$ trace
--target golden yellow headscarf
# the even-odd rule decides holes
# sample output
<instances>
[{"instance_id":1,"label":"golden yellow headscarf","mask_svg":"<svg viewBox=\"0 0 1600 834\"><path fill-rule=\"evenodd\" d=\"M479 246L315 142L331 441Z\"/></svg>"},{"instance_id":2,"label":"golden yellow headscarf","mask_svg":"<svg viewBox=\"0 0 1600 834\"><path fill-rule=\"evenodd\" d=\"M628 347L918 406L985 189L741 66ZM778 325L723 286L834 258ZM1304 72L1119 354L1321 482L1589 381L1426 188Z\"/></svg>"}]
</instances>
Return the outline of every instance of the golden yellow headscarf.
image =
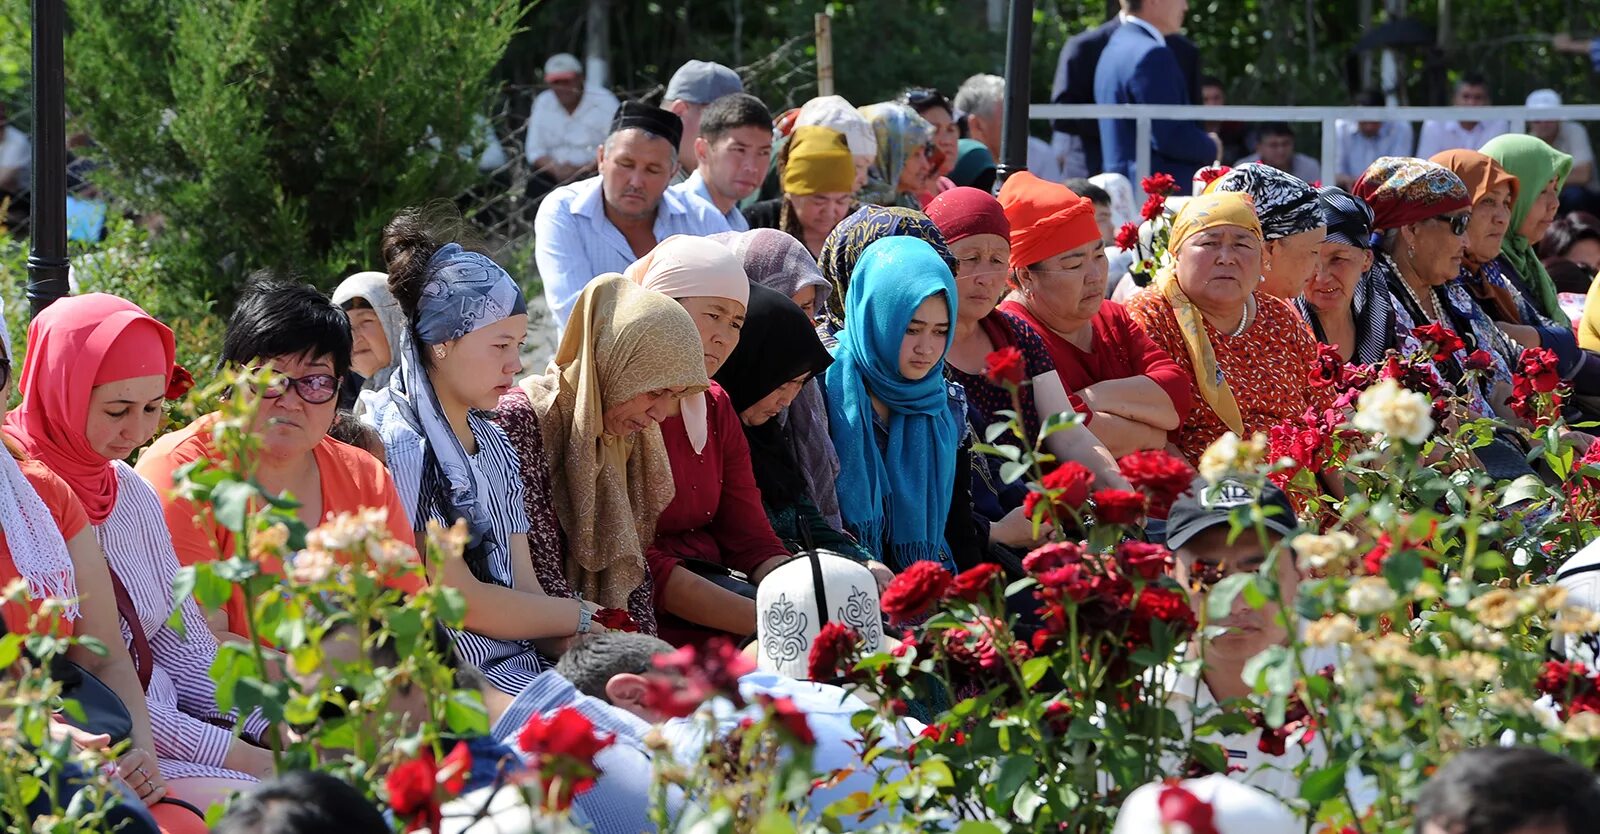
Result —
<instances>
[{"instance_id":1,"label":"golden yellow headscarf","mask_svg":"<svg viewBox=\"0 0 1600 834\"><path fill-rule=\"evenodd\" d=\"M645 579L644 549L653 541L656 520L674 496L674 480L660 428L657 424L625 438L606 435L603 410L648 392L682 387L691 395L709 388L698 331L686 310L677 302L613 273L593 279L579 296L557 352L545 374L522 381L537 415L551 470L552 501L567 539L566 578L579 594L606 607L627 609L629 596Z\"/></svg>"},{"instance_id":2,"label":"golden yellow headscarf","mask_svg":"<svg viewBox=\"0 0 1600 834\"><path fill-rule=\"evenodd\" d=\"M1179 286L1176 273L1176 254L1188 238L1203 231L1222 226L1238 226L1252 233L1260 242L1263 238L1262 229L1249 195L1240 192L1211 192L1188 200L1174 219L1169 238L1168 249L1174 259L1158 273L1155 284L1171 306L1183 336L1202 396L1223 422L1238 435L1243 436L1245 430L1241 411L1217 360L1200 312Z\"/></svg>"},{"instance_id":3,"label":"golden yellow headscarf","mask_svg":"<svg viewBox=\"0 0 1600 834\"><path fill-rule=\"evenodd\" d=\"M799 195L823 193L848 193L854 191L855 170L853 157L843 134L829 128L820 126L803 126L796 129L790 139L789 152L783 167L782 185L785 193Z\"/></svg>"}]
</instances>

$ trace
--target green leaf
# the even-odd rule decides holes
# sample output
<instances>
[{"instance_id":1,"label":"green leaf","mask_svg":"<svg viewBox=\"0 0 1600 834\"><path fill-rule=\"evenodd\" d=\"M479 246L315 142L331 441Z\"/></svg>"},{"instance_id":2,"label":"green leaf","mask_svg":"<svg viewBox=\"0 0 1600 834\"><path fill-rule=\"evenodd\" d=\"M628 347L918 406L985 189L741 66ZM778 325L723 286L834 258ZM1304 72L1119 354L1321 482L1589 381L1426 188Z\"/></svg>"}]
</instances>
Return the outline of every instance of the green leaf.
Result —
<instances>
[{"instance_id":1,"label":"green leaf","mask_svg":"<svg viewBox=\"0 0 1600 834\"><path fill-rule=\"evenodd\" d=\"M1029 464L1017 461L1009 461L1001 465L999 472L1000 477L1003 482L1007 484L1011 484L1016 482L1028 473Z\"/></svg>"},{"instance_id":2,"label":"green leaf","mask_svg":"<svg viewBox=\"0 0 1600 834\"><path fill-rule=\"evenodd\" d=\"M1502 491L1498 506L1504 508L1525 501L1534 500L1546 494L1546 489L1536 474L1529 474L1517 478Z\"/></svg>"},{"instance_id":3,"label":"green leaf","mask_svg":"<svg viewBox=\"0 0 1600 834\"><path fill-rule=\"evenodd\" d=\"M0 638L0 668L9 668L20 658L23 641L23 635L12 633L8 633Z\"/></svg>"},{"instance_id":4,"label":"green leaf","mask_svg":"<svg viewBox=\"0 0 1600 834\"><path fill-rule=\"evenodd\" d=\"M999 773L994 783L996 802L991 805L997 812L1003 813L1008 806L1013 795L1025 783L1031 780L1040 764L1031 757L1023 754L1006 757L1001 763Z\"/></svg>"},{"instance_id":5,"label":"green leaf","mask_svg":"<svg viewBox=\"0 0 1600 834\"><path fill-rule=\"evenodd\" d=\"M965 820L952 834L1003 834L1003 829L990 822L975 820Z\"/></svg>"},{"instance_id":6,"label":"green leaf","mask_svg":"<svg viewBox=\"0 0 1600 834\"><path fill-rule=\"evenodd\" d=\"M1235 598L1254 578L1254 574L1244 573L1237 573L1225 577L1213 587L1207 597L1207 616L1209 620L1220 620L1229 616Z\"/></svg>"},{"instance_id":7,"label":"green leaf","mask_svg":"<svg viewBox=\"0 0 1600 834\"><path fill-rule=\"evenodd\" d=\"M1243 679L1259 690L1264 683L1266 691L1275 695L1286 695L1293 690L1294 678L1293 662L1289 649L1281 645L1273 645L1246 662L1242 675Z\"/></svg>"},{"instance_id":8,"label":"green leaf","mask_svg":"<svg viewBox=\"0 0 1600 834\"><path fill-rule=\"evenodd\" d=\"M1050 658L1045 656L1031 658L1023 663L1021 670L1023 680L1027 688L1031 689L1039 683L1050 670L1051 666Z\"/></svg>"},{"instance_id":9,"label":"green leaf","mask_svg":"<svg viewBox=\"0 0 1600 834\"><path fill-rule=\"evenodd\" d=\"M258 494L254 486L248 483L239 481L228 481L218 485L212 492L212 505L214 514L218 522L237 535L243 535L249 514L250 503Z\"/></svg>"},{"instance_id":10,"label":"green leaf","mask_svg":"<svg viewBox=\"0 0 1600 834\"><path fill-rule=\"evenodd\" d=\"M1407 550L1393 555L1383 563L1383 574L1393 588L1401 594L1409 594L1421 578L1425 567L1422 555L1414 550Z\"/></svg>"},{"instance_id":11,"label":"green leaf","mask_svg":"<svg viewBox=\"0 0 1600 834\"><path fill-rule=\"evenodd\" d=\"M1046 804L1046 800L1032 784L1024 783L1016 792L1012 805L1012 812L1019 821L1025 824L1032 822L1038 810Z\"/></svg>"},{"instance_id":12,"label":"green leaf","mask_svg":"<svg viewBox=\"0 0 1600 834\"><path fill-rule=\"evenodd\" d=\"M1301 778L1300 798L1308 802L1314 810L1323 803L1339 795L1343 789L1345 781L1345 769L1342 762L1313 772Z\"/></svg>"},{"instance_id":13,"label":"green leaf","mask_svg":"<svg viewBox=\"0 0 1600 834\"><path fill-rule=\"evenodd\" d=\"M196 569L192 566L185 566L179 568L172 581L172 612L167 622L168 626L174 629L181 639L185 635L185 629L183 621L183 613L184 605L194 594L196 583Z\"/></svg>"},{"instance_id":14,"label":"green leaf","mask_svg":"<svg viewBox=\"0 0 1600 834\"><path fill-rule=\"evenodd\" d=\"M774 809L764 814L758 822L755 830L756 834L793 834L797 831L792 814L787 814L778 809Z\"/></svg>"},{"instance_id":15,"label":"green leaf","mask_svg":"<svg viewBox=\"0 0 1600 834\"><path fill-rule=\"evenodd\" d=\"M445 722L453 733L464 736L478 736L487 735L489 728L488 715L480 697L475 693L462 690L457 690L452 692L445 704Z\"/></svg>"}]
</instances>

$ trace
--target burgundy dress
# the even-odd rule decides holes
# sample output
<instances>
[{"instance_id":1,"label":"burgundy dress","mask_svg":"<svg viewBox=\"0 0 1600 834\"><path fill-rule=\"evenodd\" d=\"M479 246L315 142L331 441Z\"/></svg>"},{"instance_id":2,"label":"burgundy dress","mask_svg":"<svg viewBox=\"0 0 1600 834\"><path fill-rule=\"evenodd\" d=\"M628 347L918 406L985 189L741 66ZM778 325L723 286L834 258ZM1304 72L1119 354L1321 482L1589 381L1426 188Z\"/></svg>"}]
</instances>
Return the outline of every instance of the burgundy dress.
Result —
<instances>
[{"instance_id":1,"label":"burgundy dress","mask_svg":"<svg viewBox=\"0 0 1600 834\"><path fill-rule=\"evenodd\" d=\"M667 419L661 427L672 468L676 495L658 519L655 540L645 553L658 602L672 573L687 559L699 560L750 574L770 558L789 554L769 524L752 471L749 449L739 418L726 391L713 382L708 392L708 440L701 454L693 452L681 415ZM658 636L675 646L700 645L719 634L741 640L745 635L731 635L677 618L657 608Z\"/></svg>"}]
</instances>

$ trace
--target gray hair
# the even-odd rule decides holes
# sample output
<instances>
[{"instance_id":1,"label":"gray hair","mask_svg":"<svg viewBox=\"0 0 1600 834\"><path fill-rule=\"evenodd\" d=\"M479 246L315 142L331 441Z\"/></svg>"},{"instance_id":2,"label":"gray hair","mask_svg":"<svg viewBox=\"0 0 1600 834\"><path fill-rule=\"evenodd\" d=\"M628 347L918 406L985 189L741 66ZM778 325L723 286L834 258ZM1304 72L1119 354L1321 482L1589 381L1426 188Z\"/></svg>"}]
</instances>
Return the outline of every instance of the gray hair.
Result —
<instances>
[{"instance_id":1,"label":"gray hair","mask_svg":"<svg viewBox=\"0 0 1600 834\"><path fill-rule=\"evenodd\" d=\"M608 682L617 674L643 674L653 668L654 657L674 651L671 645L651 635L628 632L605 632L574 641L557 663L556 671L586 695L608 701L605 690Z\"/></svg>"},{"instance_id":2,"label":"gray hair","mask_svg":"<svg viewBox=\"0 0 1600 834\"><path fill-rule=\"evenodd\" d=\"M614 140L625 133L636 132L642 135L671 143L671 139L638 126L631 126L608 134L603 143L604 150L608 158L612 153ZM673 143L672 148L672 163L675 167L679 160L679 147Z\"/></svg>"},{"instance_id":3,"label":"gray hair","mask_svg":"<svg viewBox=\"0 0 1600 834\"><path fill-rule=\"evenodd\" d=\"M955 95L953 102L954 107L967 114L976 114L983 118L988 118L994 111L1003 105L1006 87L1004 77L992 74L978 74L970 77L963 82Z\"/></svg>"}]
</instances>

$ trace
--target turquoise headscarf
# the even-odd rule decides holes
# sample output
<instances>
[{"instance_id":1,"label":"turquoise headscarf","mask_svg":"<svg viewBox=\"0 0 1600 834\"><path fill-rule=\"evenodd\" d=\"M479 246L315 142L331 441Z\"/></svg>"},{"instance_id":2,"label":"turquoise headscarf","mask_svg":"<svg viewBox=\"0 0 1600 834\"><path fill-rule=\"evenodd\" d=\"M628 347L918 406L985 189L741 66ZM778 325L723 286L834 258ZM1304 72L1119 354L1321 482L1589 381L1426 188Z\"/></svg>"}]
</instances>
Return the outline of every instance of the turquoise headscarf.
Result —
<instances>
[{"instance_id":1,"label":"turquoise headscarf","mask_svg":"<svg viewBox=\"0 0 1600 834\"><path fill-rule=\"evenodd\" d=\"M1510 217L1508 231L1502 241L1501 251L1505 259L1534 292L1536 305L1545 316L1562 325L1571 323L1558 303L1555 285L1534 249L1534 244L1518 231L1539 195L1554 178L1558 193L1564 185L1573 165L1573 157L1552 147L1536 137L1519 134L1505 134L1489 141L1480 149L1481 153L1499 162L1504 169L1519 180L1517 199Z\"/></svg>"},{"instance_id":2,"label":"turquoise headscarf","mask_svg":"<svg viewBox=\"0 0 1600 834\"><path fill-rule=\"evenodd\" d=\"M944 349L950 346L957 309L957 293L952 271L931 245L914 237L898 236L880 239L867 247L855 265L847 293L845 326L824 381L832 439L842 465L836 489L845 526L877 560L885 561L898 572L918 560L937 561L953 571L955 567L943 534L955 480L955 467L960 428L950 408L943 375L944 357L920 380L908 380L898 372L901 344L916 309L925 299L941 293L948 300L951 331ZM879 449L870 394L889 407L887 452Z\"/></svg>"}]
</instances>

